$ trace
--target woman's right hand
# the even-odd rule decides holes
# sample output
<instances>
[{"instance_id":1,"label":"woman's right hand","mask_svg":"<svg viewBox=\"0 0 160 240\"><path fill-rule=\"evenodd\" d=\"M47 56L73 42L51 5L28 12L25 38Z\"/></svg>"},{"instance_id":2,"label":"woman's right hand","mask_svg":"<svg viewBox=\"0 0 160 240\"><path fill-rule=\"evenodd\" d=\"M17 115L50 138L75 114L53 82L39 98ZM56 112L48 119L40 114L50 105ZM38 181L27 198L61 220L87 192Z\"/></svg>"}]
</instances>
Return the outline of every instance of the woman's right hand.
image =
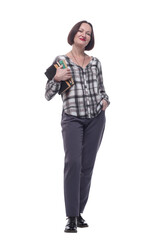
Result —
<instances>
[{"instance_id":1,"label":"woman's right hand","mask_svg":"<svg viewBox=\"0 0 160 240\"><path fill-rule=\"evenodd\" d=\"M60 81L64 81L71 78L72 77L71 70L68 68L63 69L63 65L61 65L58 69L57 67L56 73L54 77L54 80L60 82Z\"/></svg>"}]
</instances>

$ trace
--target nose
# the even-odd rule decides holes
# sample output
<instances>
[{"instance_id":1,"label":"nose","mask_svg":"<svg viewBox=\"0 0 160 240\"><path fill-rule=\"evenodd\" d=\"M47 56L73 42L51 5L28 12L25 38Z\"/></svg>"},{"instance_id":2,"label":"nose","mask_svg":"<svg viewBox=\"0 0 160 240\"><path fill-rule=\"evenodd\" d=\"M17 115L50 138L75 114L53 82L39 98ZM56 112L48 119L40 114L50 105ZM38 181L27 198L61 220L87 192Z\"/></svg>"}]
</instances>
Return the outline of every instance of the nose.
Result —
<instances>
[{"instance_id":1,"label":"nose","mask_svg":"<svg viewBox=\"0 0 160 240\"><path fill-rule=\"evenodd\" d=\"M84 38L86 38L86 33L84 31L82 34L83 39Z\"/></svg>"}]
</instances>

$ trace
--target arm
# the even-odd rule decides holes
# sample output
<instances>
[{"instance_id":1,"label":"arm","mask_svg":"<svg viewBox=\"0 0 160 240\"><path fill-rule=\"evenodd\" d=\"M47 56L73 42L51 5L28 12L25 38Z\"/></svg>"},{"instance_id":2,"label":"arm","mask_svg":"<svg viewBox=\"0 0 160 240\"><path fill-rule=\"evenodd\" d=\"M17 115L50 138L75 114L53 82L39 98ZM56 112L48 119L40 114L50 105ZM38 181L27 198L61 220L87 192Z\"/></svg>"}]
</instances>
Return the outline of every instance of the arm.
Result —
<instances>
[{"instance_id":1,"label":"arm","mask_svg":"<svg viewBox=\"0 0 160 240\"><path fill-rule=\"evenodd\" d=\"M110 104L109 97L106 93L105 90L104 83L103 85L103 80L102 69L100 61L98 61L98 78L99 88L99 92L101 95L103 100L105 100L108 104L109 105Z\"/></svg>"},{"instance_id":2,"label":"arm","mask_svg":"<svg viewBox=\"0 0 160 240\"><path fill-rule=\"evenodd\" d=\"M60 82L56 82L54 79L54 76L52 80L48 80L46 84L45 93L45 97L48 101L52 99L58 92L60 88Z\"/></svg>"},{"instance_id":3,"label":"arm","mask_svg":"<svg viewBox=\"0 0 160 240\"><path fill-rule=\"evenodd\" d=\"M45 93L45 97L48 101L52 99L56 94L59 91L60 87L60 82L56 81L55 80L54 78L56 74L56 68L54 67L54 63L56 63L57 59L58 61L57 57L56 57L52 65L46 70L45 75L47 76L48 80L46 84Z\"/></svg>"}]
</instances>

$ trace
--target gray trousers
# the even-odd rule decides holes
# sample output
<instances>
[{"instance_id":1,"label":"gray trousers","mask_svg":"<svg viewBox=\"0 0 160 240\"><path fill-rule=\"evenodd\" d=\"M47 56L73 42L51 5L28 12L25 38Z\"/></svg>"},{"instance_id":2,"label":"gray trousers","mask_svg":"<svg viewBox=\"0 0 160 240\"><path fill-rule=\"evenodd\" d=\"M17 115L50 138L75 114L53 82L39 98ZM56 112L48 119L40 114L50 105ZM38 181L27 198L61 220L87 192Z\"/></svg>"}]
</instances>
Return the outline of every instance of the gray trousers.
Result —
<instances>
[{"instance_id":1,"label":"gray trousers","mask_svg":"<svg viewBox=\"0 0 160 240\"><path fill-rule=\"evenodd\" d=\"M86 118L85 119L73 116L66 114L63 110L62 114L62 118L61 122L62 130L63 141L65 154L64 173L64 195L66 212L66 216L70 217L75 216L79 216L79 214L83 212L88 199L91 181L92 174L97 152L100 146L104 131L105 127L106 118L105 117L105 111L102 110L98 116L94 118L90 119Z\"/></svg>"}]
</instances>

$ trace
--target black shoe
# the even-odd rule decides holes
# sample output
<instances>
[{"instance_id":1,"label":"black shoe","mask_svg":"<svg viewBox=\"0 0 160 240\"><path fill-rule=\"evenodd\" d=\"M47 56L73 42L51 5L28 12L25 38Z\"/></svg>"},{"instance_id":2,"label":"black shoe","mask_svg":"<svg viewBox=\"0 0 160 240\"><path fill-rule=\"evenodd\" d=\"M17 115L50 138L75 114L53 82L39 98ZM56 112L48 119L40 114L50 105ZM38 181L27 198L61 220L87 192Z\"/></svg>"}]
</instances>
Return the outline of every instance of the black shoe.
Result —
<instances>
[{"instance_id":1,"label":"black shoe","mask_svg":"<svg viewBox=\"0 0 160 240\"><path fill-rule=\"evenodd\" d=\"M77 227L84 228L84 227L88 227L88 225L85 221L81 216L80 214L78 218L77 216Z\"/></svg>"},{"instance_id":2,"label":"black shoe","mask_svg":"<svg viewBox=\"0 0 160 240\"><path fill-rule=\"evenodd\" d=\"M77 218L75 217L68 217L67 219L68 221L66 226L64 232L71 233L77 233Z\"/></svg>"}]
</instances>

